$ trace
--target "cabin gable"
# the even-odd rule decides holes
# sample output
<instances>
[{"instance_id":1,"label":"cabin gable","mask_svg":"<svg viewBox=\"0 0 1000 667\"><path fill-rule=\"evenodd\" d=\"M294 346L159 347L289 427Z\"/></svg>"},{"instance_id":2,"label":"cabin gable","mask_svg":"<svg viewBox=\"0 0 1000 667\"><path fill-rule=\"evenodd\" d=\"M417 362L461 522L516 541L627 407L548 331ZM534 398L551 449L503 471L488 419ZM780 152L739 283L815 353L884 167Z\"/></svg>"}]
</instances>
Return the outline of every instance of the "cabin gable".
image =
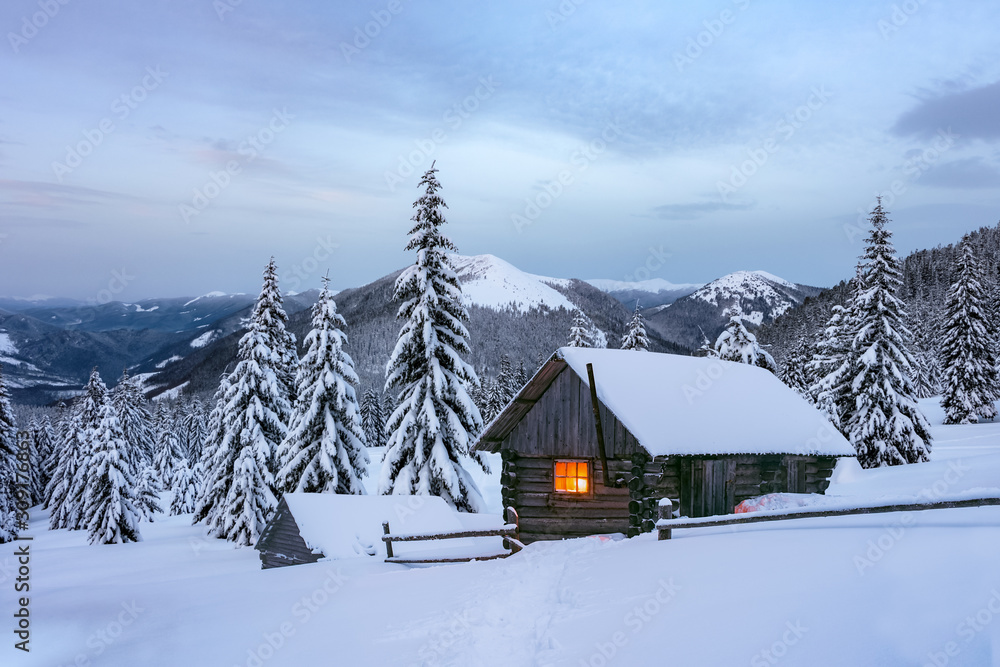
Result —
<instances>
[{"instance_id":1,"label":"cabin gable","mask_svg":"<svg viewBox=\"0 0 1000 667\"><path fill-rule=\"evenodd\" d=\"M274 515L265 527L255 547L259 554L263 569L316 562L324 555L313 553L302 537L298 526L284 498L277 505Z\"/></svg>"},{"instance_id":2,"label":"cabin gable","mask_svg":"<svg viewBox=\"0 0 1000 667\"><path fill-rule=\"evenodd\" d=\"M499 449L515 449L519 455L591 459L598 457L597 435L589 386L566 364L499 444ZM645 451L614 414L599 402L606 454L609 459L630 459L632 455Z\"/></svg>"}]
</instances>

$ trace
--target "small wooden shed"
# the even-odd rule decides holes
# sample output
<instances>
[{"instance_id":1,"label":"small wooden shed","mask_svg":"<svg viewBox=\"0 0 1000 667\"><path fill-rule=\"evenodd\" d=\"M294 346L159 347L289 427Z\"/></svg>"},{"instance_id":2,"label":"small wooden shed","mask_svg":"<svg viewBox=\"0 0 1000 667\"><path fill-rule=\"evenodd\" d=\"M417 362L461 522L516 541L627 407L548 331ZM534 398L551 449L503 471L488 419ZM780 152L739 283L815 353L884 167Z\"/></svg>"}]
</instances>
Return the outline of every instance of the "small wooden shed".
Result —
<instances>
[{"instance_id":1,"label":"small wooden shed","mask_svg":"<svg viewBox=\"0 0 1000 667\"><path fill-rule=\"evenodd\" d=\"M818 410L765 369L715 359L623 350L561 348L544 364L499 415L484 430L473 449L501 453L503 503L519 511L522 542L616 532L631 534L652 530L658 499L669 498L679 504L680 516L695 517L731 513L740 501L771 492L824 493L838 457L855 455L853 448ZM588 365L594 374L599 414L594 412ZM598 436L598 414L603 443L603 457Z\"/></svg>"}]
</instances>

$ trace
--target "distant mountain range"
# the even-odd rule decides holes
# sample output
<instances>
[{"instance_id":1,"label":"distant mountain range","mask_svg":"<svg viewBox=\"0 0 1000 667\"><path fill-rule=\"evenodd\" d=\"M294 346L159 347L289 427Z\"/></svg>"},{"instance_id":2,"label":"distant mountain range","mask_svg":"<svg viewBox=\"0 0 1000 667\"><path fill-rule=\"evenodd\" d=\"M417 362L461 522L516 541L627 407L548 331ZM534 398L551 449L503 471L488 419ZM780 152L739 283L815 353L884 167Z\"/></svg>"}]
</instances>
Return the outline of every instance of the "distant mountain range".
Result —
<instances>
[{"instance_id":1,"label":"distant mountain range","mask_svg":"<svg viewBox=\"0 0 1000 667\"><path fill-rule=\"evenodd\" d=\"M532 372L540 360L565 343L573 315L582 311L592 323L597 345L616 347L637 300L647 315L652 348L657 351L686 353L700 344L701 330L714 339L732 313L739 313L753 323L767 322L819 290L794 284L762 272L737 272L706 285L675 284L659 279L630 283L621 281L562 279L529 274L492 255L452 256L470 315L471 361L482 375L495 375L503 352ZM124 368L143 378L152 396L166 392L206 393L214 391L221 374L232 369L244 318L248 316L256 295L211 293L197 298L148 299L134 303L91 304L51 299L35 301L0 299L0 363L16 401L44 404L76 393L96 365L109 384L114 384ZM337 293L337 307L347 320L349 347L364 389L382 390L385 365L398 333L397 304L391 300L397 271L369 284ZM310 308L318 295L315 290L284 297L291 329L301 342L310 327Z\"/></svg>"}]
</instances>

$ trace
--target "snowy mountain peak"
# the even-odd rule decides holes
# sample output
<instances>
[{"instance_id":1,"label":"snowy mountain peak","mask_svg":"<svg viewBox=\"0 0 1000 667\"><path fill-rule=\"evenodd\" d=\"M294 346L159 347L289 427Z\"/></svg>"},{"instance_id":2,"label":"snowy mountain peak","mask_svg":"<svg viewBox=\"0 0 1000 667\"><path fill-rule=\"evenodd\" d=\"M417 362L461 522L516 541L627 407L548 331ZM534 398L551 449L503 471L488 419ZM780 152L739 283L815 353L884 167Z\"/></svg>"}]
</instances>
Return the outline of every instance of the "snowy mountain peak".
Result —
<instances>
[{"instance_id":1,"label":"snowy mountain peak","mask_svg":"<svg viewBox=\"0 0 1000 667\"><path fill-rule=\"evenodd\" d=\"M450 259L460 278L466 305L474 305L499 310L510 308L523 313L535 308L546 307L552 309L564 308L571 311L576 310L576 306L552 286L566 287L572 281L528 274L499 258L489 254L473 256L449 255Z\"/></svg>"},{"instance_id":2,"label":"snowy mountain peak","mask_svg":"<svg viewBox=\"0 0 1000 667\"><path fill-rule=\"evenodd\" d=\"M711 282L691 294L691 298L700 300L724 309L722 313L724 317L740 316L746 321L759 326L765 318L772 319L779 316L794 306L799 305L808 294L804 292L801 286L764 271L737 271Z\"/></svg>"}]
</instances>

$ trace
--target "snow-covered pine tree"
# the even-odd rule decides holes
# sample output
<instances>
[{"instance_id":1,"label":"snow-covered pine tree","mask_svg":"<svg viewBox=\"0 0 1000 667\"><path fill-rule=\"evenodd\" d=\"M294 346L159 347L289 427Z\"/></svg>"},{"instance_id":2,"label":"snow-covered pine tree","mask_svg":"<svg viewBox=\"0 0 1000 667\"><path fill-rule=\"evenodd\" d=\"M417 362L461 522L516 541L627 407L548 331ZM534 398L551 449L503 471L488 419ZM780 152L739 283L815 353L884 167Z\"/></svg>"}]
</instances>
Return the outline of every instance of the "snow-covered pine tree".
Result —
<instances>
[{"instance_id":1,"label":"snow-covered pine tree","mask_svg":"<svg viewBox=\"0 0 1000 667\"><path fill-rule=\"evenodd\" d=\"M844 424L857 453L858 461L866 468L927 461L931 445L930 427L917 405L911 375L913 361L908 349L910 333L904 325L905 307L897 295L901 282L900 264L891 241L891 233L887 228L888 218L880 199L870 215L871 231L866 240L866 250L859 267L857 291L853 301L853 318L857 329L845 366L851 370L848 377L855 408Z\"/></svg>"},{"instance_id":2,"label":"snow-covered pine tree","mask_svg":"<svg viewBox=\"0 0 1000 667\"><path fill-rule=\"evenodd\" d=\"M981 271L973 250L970 237L966 235L960 243L954 282L947 295L947 317L943 334L942 359L944 367L944 393L941 403L946 412L945 424L960 424L975 423L982 419L992 420L996 415L994 401L1000 389L996 364L997 344L991 337L987 297L983 288Z\"/></svg>"},{"instance_id":3,"label":"snow-covered pine tree","mask_svg":"<svg viewBox=\"0 0 1000 667\"><path fill-rule=\"evenodd\" d=\"M174 495L169 510L171 516L195 512L195 504L197 499L200 480L199 476L200 468L197 464L192 468L189 464L188 459L184 458L179 461L175 470L174 481Z\"/></svg>"},{"instance_id":4,"label":"snow-covered pine tree","mask_svg":"<svg viewBox=\"0 0 1000 667\"><path fill-rule=\"evenodd\" d=\"M251 315L251 320L262 322L268 339L268 346L276 355L274 366L284 392L285 399L289 406L294 405L296 398L296 376L298 360L295 335L286 329L288 318L283 308L283 300L279 288L276 264L273 255L264 271L264 279L262 289ZM285 415L284 419L286 424L290 415Z\"/></svg>"},{"instance_id":5,"label":"snow-covered pine tree","mask_svg":"<svg viewBox=\"0 0 1000 667\"><path fill-rule=\"evenodd\" d=\"M718 357L723 360L747 364L763 368L773 373L777 372L776 364L770 354L761 348L754 335L747 330L739 316L733 316L723 332L719 336L713 347Z\"/></svg>"},{"instance_id":6,"label":"snow-covered pine tree","mask_svg":"<svg viewBox=\"0 0 1000 667\"><path fill-rule=\"evenodd\" d=\"M516 390L515 394L521 390L528 381L528 377L526 371L523 359L520 359L518 365L515 375L515 380Z\"/></svg>"},{"instance_id":7,"label":"snow-covered pine tree","mask_svg":"<svg viewBox=\"0 0 1000 667\"><path fill-rule=\"evenodd\" d=\"M156 514L164 512L160 504L159 494L164 490L158 479L159 475L151 464L147 464L136 475L136 485L135 502L137 509L141 512L144 519L153 522Z\"/></svg>"},{"instance_id":8,"label":"snow-covered pine tree","mask_svg":"<svg viewBox=\"0 0 1000 667\"><path fill-rule=\"evenodd\" d=\"M100 408L100 417L96 428L90 431L91 451L86 470L87 482L83 505L82 524L88 532L89 544L112 544L142 541L138 524L143 514L136 504L135 476L130 463L131 458L126 451L129 446L126 440L124 431L114 408L108 399Z\"/></svg>"},{"instance_id":9,"label":"snow-covered pine tree","mask_svg":"<svg viewBox=\"0 0 1000 667\"><path fill-rule=\"evenodd\" d=\"M36 416L32 417L27 428L29 447L29 468L31 504L36 505L44 501L44 492L46 481L45 477L44 462L46 458L45 453L44 436L41 425Z\"/></svg>"},{"instance_id":10,"label":"snow-covered pine tree","mask_svg":"<svg viewBox=\"0 0 1000 667\"><path fill-rule=\"evenodd\" d=\"M83 395L78 399L66 428L66 441L60 451L58 463L46 491L47 503L50 510L50 529L66 529L75 530L82 528L81 517L90 468L89 463L94 432L99 427L103 412L102 408L108 403L106 387L95 367L91 374Z\"/></svg>"},{"instance_id":11,"label":"snow-covered pine tree","mask_svg":"<svg viewBox=\"0 0 1000 667\"><path fill-rule=\"evenodd\" d=\"M248 330L239 343L237 366L229 378L221 420L222 436L216 447L210 466L209 488L201 499L195 519L199 521L204 511L210 534L244 546L254 545L277 503L275 483L276 449L286 436L291 409L282 375L287 366L283 345L287 342L277 290L272 261L265 273L265 285L248 321Z\"/></svg>"},{"instance_id":12,"label":"snow-covered pine tree","mask_svg":"<svg viewBox=\"0 0 1000 667\"><path fill-rule=\"evenodd\" d=\"M13 414L10 403L10 396L0 372L0 543L12 541L18 535L17 510L17 467L17 437Z\"/></svg>"},{"instance_id":13,"label":"snow-covered pine tree","mask_svg":"<svg viewBox=\"0 0 1000 667\"><path fill-rule=\"evenodd\" d=\"M128 447L126 452L133 470L139 470L152 460L154 435L152 428L152 418L147 406L147 402L140 386L136 379L129 376L126 368L120 381L111 393L111 400L123 429Z\"/></svg>"},{"instance_id":14,"label":"snow-covered pine tree","mask_svg":"<svg viewBox=\"0 0 1000 667\"><path fill-rule=\"evenodd\" d=\"M488 377L484 382L485 406L485 410L482 414L485 423L491 422L500 412L506 404L503 398L503 392L498 380L493 378Z\"/></svg>"},{"instance_id":15,"label":"snow-covered pine tree","mask_svg":"<svg viewBox=\"0 0 1000 667\"><path fill-rule=\"evenodd\" d=\"M201 449L205 436L205 423L202 402L195 396L187 405L182 418L181 429L181 453L189 461L196 461L200 460Z\"/></svg>"},{"instance_id":16,"label":"snow-covered pine tree","mask_svg":"<svg viewBox=\"0 0 1000 667\"><path fill-rule=\"evenodd\" d=\"M312 310L312 328L305 339L306 351L299 364L297 378L297 401L286 437L279 447L277 455L280 466L277 475L277 486L287 492L331 493L361 495L365 493L361 480L366 474L366 466L369 462L364 429L354 387L358 382L352 359L343 348L347 341L344 318L337 312L335 300L330 292L328 279L324 278L322 290Z\"/></svg>"},{"instance_id":17,"label":"snow-covered pine tree","mask_svg":"<svg viewBox=\"0 0 1000 667\"><path fill-rule=\"evenodd\" d=\"M374 391L368 389L363 396L361 406L362 427L369 447L384 447L385 439L384 426L385 422L380 395Z\"/></svg>"},{"instance_id":18,"label":"snow-covered pine tree","mask_svg":"<svg viewBox=\"0 0 1000 667\"><path fill-rule=\"evenodd\" d=\"M569 334L568 347L588 348L593 346L590 336L590 323L582 311L577 311L573 319Z\"/></svg>"},{"instance_id":19,"label":"snow-covered pine tree","mask_svg":"<svg viewBox=\"0 0 1000 667\"><path fill-rule=\"evenodd\" d=\"M474 481L460 463L462 457L469 456L472 440L483 426L482 418L468 391L479 382L474 368L460 357L470 352L467 342L468 332L464 323L469 319L462 300L461 284L446 254L455 245L439 231L445 220L441 210L447 206L438 193L440 187L433 164L419 183L426 191L415 203L416 212L407 250L417 250L416 263L404 270L396 280L395 299L402 302L397 316L406 320L387 366L386 389L397 389L400 402L388 419L387 429L390 433L379 485L381 494L438 495L459 510L477 512L483 507L482 497ZM485 459L473 456L477 463L486 468Z\"/></svg>"},{"instance_id":20,"label":"snow-covered pine tree","mask_svg":"<svg viewBox=\"0 0 1000 667\"><path fill-rule=\"evenodd\" d=\"M809 364L812 356L803 340L799 340L787 356L786 362L780 372L779 377L785 385L791 388L808 400L813 401L809 390L811 383Z\"/></svg>"},{"instance_id":21,"label":"snow-covered pine tree","mask_svg":"<svg viewBox=\"0 0 1000 667\"><path fill-rule=\"evenodd\" d=\"M156 412L154 429L155 433L155 442L152 466L156 472L160 486L164 489L171 488L176 461L181 457L179 439L175 420L169 405L161 403Z\"/></svg>"},{"instance_id":22,"label":"snow-covered pine tree","mask_svg":"<svg viewBox=\"0 0 1000 667\"><path fill-rule=\"evenodd\" d=\"M644 319L639 309L638 300L633 315L629 322L627 330L622 339L621 346L622 350L649 351L649 342L644 323Z\"/></svg>"},{"instance_id":23,"label":"snow-covered pine tree","mask_svg":"<svg viewBox=\"0 0 1000 667\"><path fill-rule=\"evenodd\" d=\"M225 398L230 388L229 375L224 373L220 378L220 384L214 395L214 406L207 419L204 439L198 464L201 468L203 478L200 486L193 519L193 523L205 521L212 515L215 502L221 498L227 483L225 477L226 471L214 468L214 459L225 434L223 419L226 403Z\"/></svg>"},{"instance_id":24,"label":"snow-covered pine tree","mask_svg":"<svg viewBox=\"0 0 1000 667\"><path fill-rule=\"evenodd\" d=\"M501 410L513 399L520 387L516 382L513 368L509 356L505 353L501 353L500 370L497 379L498 390Z\"/></svg>"}]
</instances>

